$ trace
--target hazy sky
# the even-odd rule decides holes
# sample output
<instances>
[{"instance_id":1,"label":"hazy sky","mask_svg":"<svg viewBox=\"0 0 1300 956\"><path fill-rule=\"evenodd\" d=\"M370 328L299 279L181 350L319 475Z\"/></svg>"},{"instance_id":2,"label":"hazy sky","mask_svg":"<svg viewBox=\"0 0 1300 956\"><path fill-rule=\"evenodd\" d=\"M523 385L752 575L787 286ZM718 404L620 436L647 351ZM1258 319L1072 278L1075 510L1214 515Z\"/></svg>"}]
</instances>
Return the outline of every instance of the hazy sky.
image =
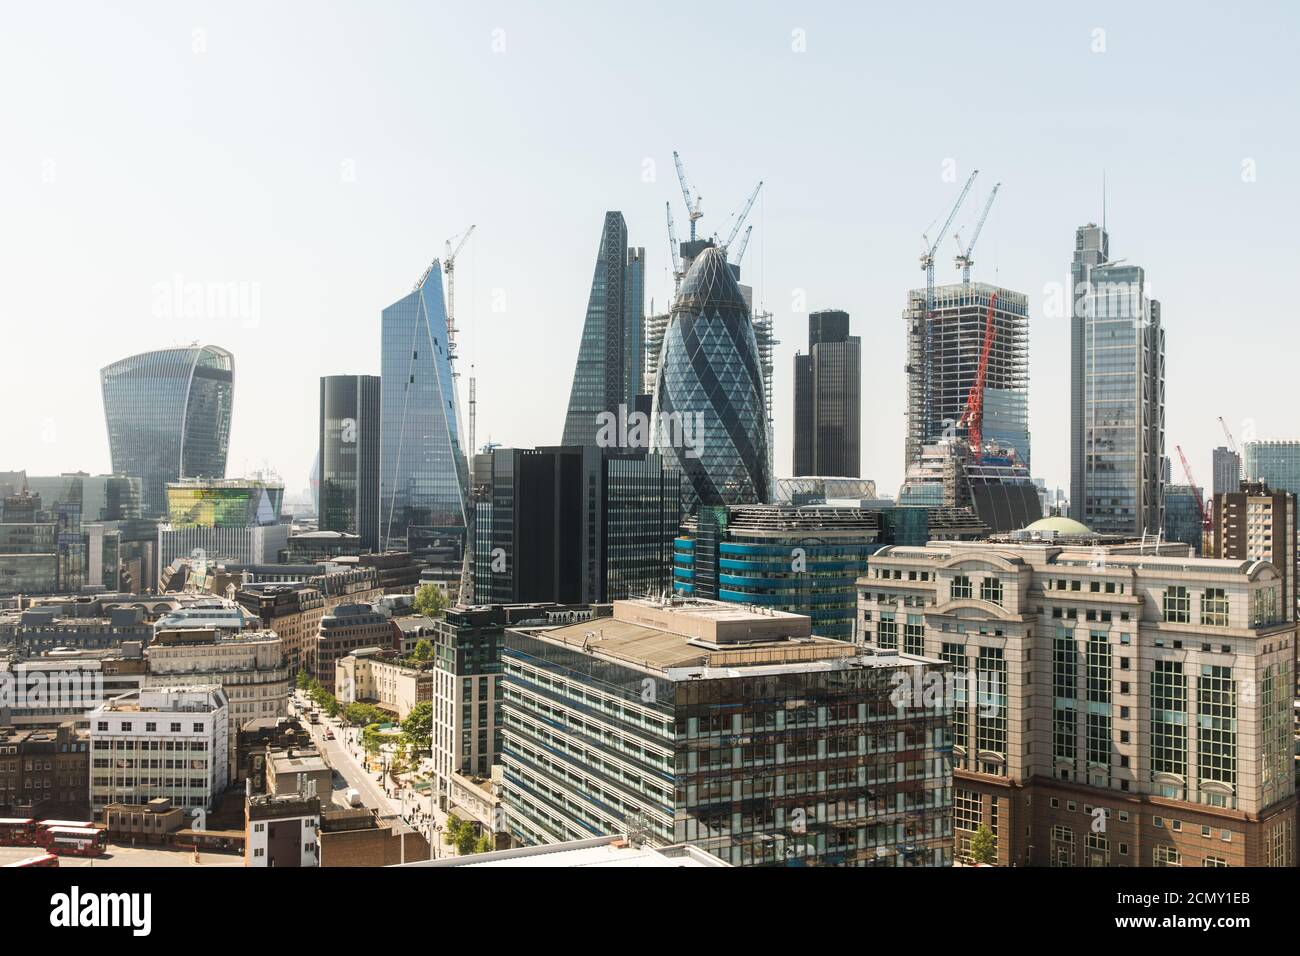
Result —
<instances>
[{"instance_id":1,"label":"hazy sky","mask_svg":"<svg viewBox=\"0 0 1300 956\"><path fill-rule=\"evenodd\" d=\"M1068 487L1068 322L1049 307L1055 285L1066 284L1075 226L1100 217L1102 169L1106 170L1112 255L1144 266L1167 330L1168 452L1179 442L1206 483L1222 414L1239 438L1300 437L1293 395L1299 354L1295 287L1300 155L1296 4L1011 4L623 3L166 3L60 5L7 3L0 39L0 410L0 468L43 473L110 468L97 369L131 353L201 339L233 350L237 376L229 474L271 465L294 491L303 487L315 452L319 375L379 371L379 311L406 293L449 236L478 223L457 270L464 384L474 360L480 389L478 439L523 446L559 442L604 210L623 210L633 244L646 247L650 292L661 306L670 294L663 202L685 223L670 153L680 149L707 213L701 228L722 231L758 178L765 181L742 277L777 318L777 475L791 469L792 355L806 344L806 318L794 306L847 308L864 343L863 472L893 495L903 473L904 322L907 289L920 284L921 232L948 207L971 168L982 170L961 222L969 229L992 183L1004 183L976 253L975 277L1029 294L1033 474ZM209 292L232 285L241 296L214 314L192 314L167 291L178 284ZM939 257L939 282L955 279L950 239Z\"/></svg>"}]
</instances>

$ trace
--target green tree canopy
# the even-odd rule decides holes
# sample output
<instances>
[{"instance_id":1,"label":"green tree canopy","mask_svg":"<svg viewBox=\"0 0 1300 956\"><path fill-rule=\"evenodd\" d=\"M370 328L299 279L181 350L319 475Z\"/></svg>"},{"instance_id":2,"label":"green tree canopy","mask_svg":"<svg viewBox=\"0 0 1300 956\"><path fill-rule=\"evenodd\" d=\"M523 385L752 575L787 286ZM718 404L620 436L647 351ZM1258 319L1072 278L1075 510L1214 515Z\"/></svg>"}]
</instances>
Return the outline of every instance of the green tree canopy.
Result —
<instances>
[{"instance_id":1,"label":"green tree canopy","mask_svg":"<svg viewBox=\"0 0 1300 956\"><path fill-rule=\"evenodd\" d=\"M432 702L424 701L415 705L401 724L401 729L417 752L428 752L431 748L432 716Z\"/></svg>"},{"instance_id":2,"label":"green tree canopy","mask_svg":"<svg viewBox=\"0 0 1300 956\"><path fill-rule=\"evenodd\" d=\"M996 863L996 848L994 834L987 825L981 824L972 837L971 842L971 853L975 863L991 865Z\"/></svg>"},{"instance_id":3,"label":"green tree canopy","mask_svg":"<svg viewBox=\"0 0 1300 956\"><path fill-rule=\"evenodd\" d=\"M426 584L419 587L415 594L413 602L413 609L419 614L430 617L437 617L447 608L448 602L444 591L433 584Z\"/></svg>"}]
</instances>

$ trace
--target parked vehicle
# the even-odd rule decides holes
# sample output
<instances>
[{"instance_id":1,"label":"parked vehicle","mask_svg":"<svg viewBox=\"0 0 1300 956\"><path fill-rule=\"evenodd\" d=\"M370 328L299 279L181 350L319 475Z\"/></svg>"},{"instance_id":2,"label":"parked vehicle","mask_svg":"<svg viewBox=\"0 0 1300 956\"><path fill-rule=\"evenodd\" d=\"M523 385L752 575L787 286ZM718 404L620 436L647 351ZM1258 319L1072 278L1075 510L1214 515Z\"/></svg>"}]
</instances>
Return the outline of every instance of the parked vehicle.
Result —
<instances>
[{"instance_id":1,"label":"parked vehicle","mask_svg":"<svg viewBox=\"0 0 1300 956\"><path fill-rule=\"evenodd\" d=\"M0 845L9 846L33 846L38 844L38 825L36 820L28 818L0 818Z\"/></svg>"},{"instance_id":2,"label":"parked vehicle","mask_svg":"<svg viewBox=\"0 0 1300 956\"><path fill-rule=\"evenodd\" d=\"M44 853L3 865L8 868L47 867L59 867L59 860L56 855L49 853Z\"/></svg>"},{"instance_id":3,"label":"parked vehicle","mask_svg":"<svg viewBox=\"0 0 1300 956\"><path fill-rule=\"evenodd\" d=\"M361 796L359 790L352 788L346 791L345 795L345 799L348 805L352 807L360 807L362 804Z\"/></svg>"}]
</instances>

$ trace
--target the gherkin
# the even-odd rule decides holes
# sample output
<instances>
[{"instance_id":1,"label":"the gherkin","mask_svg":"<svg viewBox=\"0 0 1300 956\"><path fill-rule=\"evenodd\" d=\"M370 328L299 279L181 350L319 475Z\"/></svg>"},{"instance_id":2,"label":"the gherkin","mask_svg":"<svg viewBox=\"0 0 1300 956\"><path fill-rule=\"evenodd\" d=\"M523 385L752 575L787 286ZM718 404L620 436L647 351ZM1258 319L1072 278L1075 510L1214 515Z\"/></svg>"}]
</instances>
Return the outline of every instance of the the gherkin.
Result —
<instances>
[{"instance_id":1,"label":"the gherkin","mask_svg":"<svg viewBox=\"0 0 1300 956\"><path fill-rule=\"evenodd\" d=\"M693 512L698 506L767 503L771 494L763 377L749 307L722 249L708 246L693 260L674 302L663 344L652 412L652 448L673 459L688 478L686 507Z\"/></svg>"}]
</instances>

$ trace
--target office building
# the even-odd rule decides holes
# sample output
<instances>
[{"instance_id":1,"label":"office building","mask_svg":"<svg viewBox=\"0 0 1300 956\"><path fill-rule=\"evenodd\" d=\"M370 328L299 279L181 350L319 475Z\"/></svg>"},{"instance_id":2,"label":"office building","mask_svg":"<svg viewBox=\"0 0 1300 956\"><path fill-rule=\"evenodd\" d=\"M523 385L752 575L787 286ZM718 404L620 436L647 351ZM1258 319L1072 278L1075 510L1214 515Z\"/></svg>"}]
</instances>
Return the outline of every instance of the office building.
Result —
<instances>
[{"instance_id":1,"label":"office building","mask_svg":"<svg viewBox=\"0 0 1300 956\"><path fill-rule=\"evenodd\" d=\"M71 650L107 650L121 647L124 643L136 643L145 648L153 638L154 626L140 606L106 606L97 599L83 603L43 605L19 610L0 612L0 646L11 647L22 656L31 657L58 649Z\"/></svg>"},{"instance_id":2,"label":"office building","mask_svg":"<svg viewBox=\"0 0 1300 956\"><path fill-rule=\"evenodd\" d=\"M1071 469L1070 516L1099 533L1127 535L1155 534L1164 527L1165 445L1165 338L1159 302L1147 296L1144 269L1133 264L1110 261L1106 229L1090 224L1078 228L1071 272Z\"/></svg>"},{"instance_id":3,"label":"office building","mask_svg":"<svg viewBox=\"0 0 1300 956\"><path fill-rule=\"evenodd\" d=\"M205 571L206 566L225 563L254 564L272 563L287 545L290 526L281 516L283 484L277 481L251 479L196 479L167 483L168 519L157 527L160 568L166 569L177 560L188 560Z\"/></svg>"},{"instance_id":4,"label":"office building","mask_svg":"<svg viewBox=\"0 0 1300 956\"><path fill-rule=\"evenodd\" d=\"M380 459L380 419L381 379L371 375L338 375L321 377L320 384L319 483L318 533L339 533L356 536L360 550L379 551Z\"/></svg>"},{"instance_id":5,"label":"office building","mask_svg":"<svg viewBox=\"0 0 1300 956\"><path fill-rule=\"evenodd\" d=\"M0 780L0 813L9 818L74 820L88 813L88 793L90 762L88 731L69 721L50 728L0 728Z\"/></svg>"},{"instance_id":6,"label":"office building","mask_svg":"<svg viewBox=\"0 0 1300 956\"><path fill-rule=\"evenodd\" d=\"M1221 446L1214 449L1212 455L1212 468L1213 472L1212 489L1212 495L1226 494L1236 492L1243 473L1241 457L1235 450Z\"/></svg>"},{"instance_id":7,"label":"office building","mask_svg":"<svg viewBox=\"0 0 1300 956\"><path fill-rule=\"evenodd\" d=\"M563 627L507 629L504 648L504 738L502 800L511 836L529 846L637 830L654 847L687 842L734 865L946 866L951 864L951 775L943 753L950 742L944 702L929 707L900 700L893 691L940 663L893 653L868 654L853 644L813 637L809 617L773 611L763 614L720 601L615 601L611 615Z\"/></svg>"},{"instance_id":8,"label":"office building","mask_svg":"<svg viewBox=\"0 0 1300 956\"><path fill-rule=\"evenodd\" d=\"M1195 486L1170 484L1166 487L1164 536L1167 540L1188 544L1192 549L1193 554L1201 555L1203 548L1204 523L1202 517L1204 505L1200 488Z\"/></svg>"},{"instance_id":9,"label":"office building","mask_svg":"<svg viewBox=\"0 0 1300 956\"><path fill-rule=\"evenodd\" d=\"M1244 478L1249 481L1265 483L1271 488L1300 495L1300 441L1252 441L1245 444Z\"/></svg>"},{"instance_id":10,"label":"office building","mask_svg":"<svg viewBox=\"0 0 1300 956\"><path fill-rule=\"evenodd\" d=\"M446 811L455 775L487 777L501 752L501 650L507 625L559 625L592 618L591 605L562 605L548 602L531 604L454 606L433 623L435 675L432 723L432 756L438 801Z\"/></svg>"},{"instance_id":11,"label":"office building","mask_svg":"<svg viewBox=\"0 0 1300 956\"><path fill-rule=\"evenodd\" d=\"M286 716L291 681L283 641L274 632L263 630L226 631L215 628L191 627L173 629L160 627L146 651L150 685L177 682L220 685L225 692L227 702L229 779L235 779L239 731L249 721L271 719Z\"/></svg>"},{"instance_id":12,"label":"office building","mask_svg":"<svg viewBox=\"0 0 1300 956\"><path fill-rule=\"evenodd\" d=\"M121 475L104 475L92 476L82 471L52 476L25 476L26 486L31 493L40 497L46 509L52 512L60 505L76 506L82 522L107 522L141 518L141 482L140 478Z\"/></svg>"},{"instance_id":13,"label":"office building","mask_svg":"<svg viewBox=\"0 0 1300 956\"><path fill-rule=\"evenodd\" d=\"M867 557L877 548L880 531L879 512L853 507L806 506L702 506L694 517L687 519L682 534L675 540L673 592L686 597L711 599L808 615L815 635L849 641L855 637L856 603L855 581L866 569Z\"/></svg>"},{"instance_id":14,"label":"office building","mask_svg":"<svg viewBox=\"0 0 1300 956\"><path fill-rule=\"evenodd\" d=\"M926 289L911 289L904 318L907 323L907 423L904 460L908 466L921 458L923 448L945 439L970 442L970 429L960 424L978 377L991 299L993 303L993 338L989 351L983 395L982 452L1014 459L1022 468L1031 468L1028 423L1028 298L1022 293L981 283L966 283L935 288L932 314L927 318Z\"/></svg>"},{"instance_id":15,"label":"office building","mask_svg":"<svg viewBox=\"0 0 1300 956\"><path fill-rule=\"evenodd\" d=\"M749 308L723 250L707 244L692 260L672 308L672 317L664 338L660 370L651 416L651 447L687 476L686 509L692 513L699 504L714 505L767 503L773 497L765 382Z\"/></svg>"},{"instance_id":16,"label":"office building","mask_svg":"<svg viewBox=\"0 0 1300 956\"><path fill-rule=\"evenodd\" d=\"M870 557L868 572L859 582L862 629L868 645L943 659L950 667L944 696L952 700L954 815L958 857L968 857L971 837L982 824L993 830L998 864L1022 866L1294 866L1296 805L1291 718L1296 624L1283 607L1283 578L1267 561L1194 558L1186 545L1110 539L1059 516L996 540L883 548Z\"/></svg>"},{"instance_id":17,"label":"office building","mask_svg":"<svg viewBox=\"0 0 1300 956\"><path fill-rule=\"evenodd\" d=\"M232 354L216 345L194 346L161 350L128 357L103 368L100 374L113 474L141 478L141 509L146 516L156 517L167 512L166 484L184 478L225 478L233 399L234 363Z\"/></svg>"},{"instance_id":18,"label":"office building","mask_svg":"<svg viewBox=\"0 0 1300 956\"><path fill-rule=\"evenodd\" d=\"M681 520L682 478L671 456L587 445L529 449L494 449L484 471L485 490L475 509L475 604L503 604L536 602L587 603L662 591L670 586L673 542Z\"/></svg>"},{"instance_id":19,"label":"office building","mask_svg":"<svg viewBox=\"0 0 1300 956\"><path fill-rule=\"evenodd\" d=\"M384 549L420 549L427 540L450 536L463 542L467 522L468 470L459 403L449 350L441 264L435 259L408 295L383 310L381 341L381 414L380 539Z\"/></svg>"},{"instance_id":20,"label":"office building","mask_svg":"<svg viewBox=\"0 0 1300 956\"><path fill-rule=\"evenodd\" d=\"M265 795L250 796L245 802L244 857L246 867L315 867L320 865L320 849L318 841L320 822L320 802L327 794L308 796L292 794L283 796Z\"/></svg>"},{"instance_id":21,"label":"office building","mask_svg":"<svg viewBox=\"0 0 1300 956\"><path fill-rule=\"evenodd\" d=\"M838 309L811 313L809 317L808 353L795 355L794 394L794 476L860 476L861 339L849 334L849 314Z\"/></svg>"},{"instance_id":22,"label":"office building","mask_svg":"<svg viewBox=\"0 0 1300 956\"><path fill-rule=\"evenodd\" d=\"M357 603L341 603L321 617L314 656L314 676L327 691L335 694L336 661L360 648L393 648L397 634L390 619L370 605Z\"/></svg>"},{"instance_id":23,"label":"office building","mask_svg":"<svg viewBox=\"0 0 1300 956\"><path fill-rule=\"evenodd\" d=\"M909 465L898 498L899 507L968 509L978 520L994 532L1008 532L1023 528L1042 517L1038 491L1028 470L1013 451L992 453L988 451L977 457L966 440L956 439L922 446L919 457Z\"/></svg>"},{"instance_id":24,"label":"office building","mask_svg":"<svg viewBox=\"0 0 1300 956\"><path fill-rule=\"evenodd\" d=\"M435 678L433 661L417 661L390 649L364 646L335 659L336 677L330 682L340 703L345 705L356 702L371 704L391 714L395 721L404 721L418 704L432 701Z\"/></svg>"},{"instance_id":25,"label":"office building","mask_svg":"<svg viewBox=\"0 0 1300 956\"><path fill-rule=\"evenodd\" d=\"M563 446L594 445L600 443L602 413L618 414L620 406L631 410L644 378L645 345L644 318L644 249L628 247L627 228L622 212L612 211L605 215L562 435Z\"/></svg>"},{"instance_id":26,"label":"office building","mask_svg":"<svg viewBox=\"0 0 1300 956\"><path fill-rule=\"evenodd\" d=\"M229 782L228 743L228 705L226 695L218 684L153 686L114 698L95 708L89 715L92 766L90 796L92 813L99 815L108 804L145 804L156 798L170 798L172 805L190 811L200 808L211 811Z\"/></svg>"},{"instance_id":27,"label":"office building","mask_svg":"<svg viewBox=\"0 0 1300 956\"><path fill-rule=\"evenodd\" d=\"M1283 607L1294 616L1298 600L1297 583L1299 579L1297 561L1297 496L1292 492L1272 489L1264 482L1240 482L1238 489L1226 494L1215 494L1212 505L1213 536L1216 558L1239 560L1258 559L1268 561L1278 570L1281 583L1280 599Z\"/></svg>"}]
</instances>

